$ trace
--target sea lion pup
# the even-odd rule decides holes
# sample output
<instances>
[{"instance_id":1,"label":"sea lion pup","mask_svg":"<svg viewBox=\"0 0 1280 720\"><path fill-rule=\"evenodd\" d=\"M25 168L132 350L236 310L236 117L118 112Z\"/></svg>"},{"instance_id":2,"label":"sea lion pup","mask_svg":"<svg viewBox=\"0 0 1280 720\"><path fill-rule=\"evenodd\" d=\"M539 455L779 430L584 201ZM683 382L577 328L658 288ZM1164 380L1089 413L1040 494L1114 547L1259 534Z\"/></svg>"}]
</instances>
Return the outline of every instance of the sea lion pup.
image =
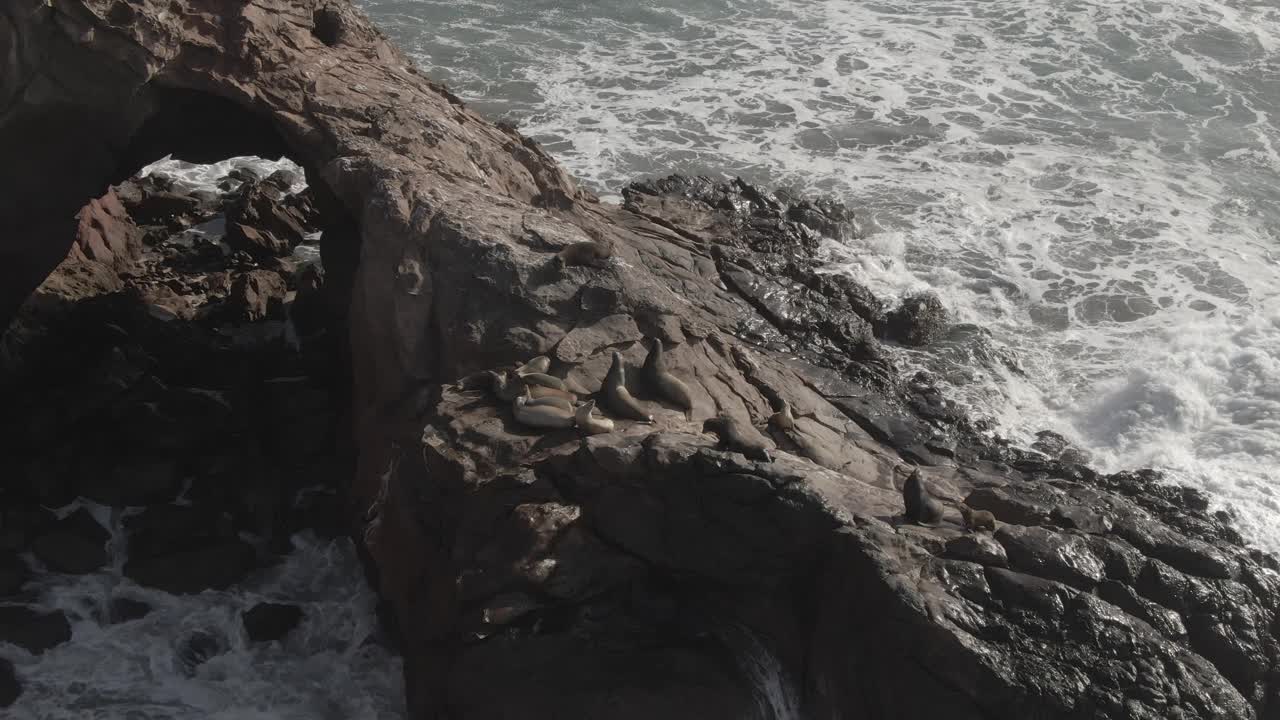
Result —
<instances>
[{"instance_id":1,"label":"sea lion pup","mask_svg":"<svg viewBox=\"0 0 1280 720\"><path fill-rule=\"evenodd\" d=\"M907 477L902 490L905 509L904 516L908 522L925 525L935 525L941 523L944 512L944 506L929 495L920 471L916 469Z\"/></svg>"},{"instance_id":2,"label":"sea lion pup","mask_svg":"<svg viewBox=\"0 0 1280 720\"><path fill-rule=\"evenodd\" d=\"M685 411L687 420L693 408L692 396L688 386L669 371L664 353L664 347L662 341L657 338L653 338L651 348L642 368L642 375L645 379L656 391L659 396L671 402Z\"/></svg>"},{"instance_id":3,"label":"sea lion pup","mask_svg":"<svg viewBox=\"0 0 1280 720\"><path fill-rule=\"evenodd\" d=\"M963 520L965 528L972 531L984 529L990 530L993 533L996 529L996 521L994 516L991 512L984 510L976 510L961 502L957 506Z\"/></svg>"},{"instance_id":4,"label":"sea lion pup","mask_svg":"<svg viewBox=\"0 0 1280 720\"><path fill-rule=\"evenodd\" d=\"M594 417L593 412L595 404L595 400L589 400L579 406L575 413L576 426L584 432L591 435L612 432L615 427L613 421L606 418L600 418Z\"/></svg>"},{"instance_id":5,"label":"sea lion pup","mask_svg":"<svg viewBox=\"0 0 1280 720\"><path fill-rule=\"evenodd\" d=\"M785 400L781 400L781 408L770 417L769 422L770 425L784 432L788 432L795 429L795 419L790 404Z\"/></svg>"},{"instance_id":6,"label":"sea lion pup","mask_svg":"<svg viewBox=\"0 0 1280 720\"><path fill-rule=\"evenodd\" d=\"M540 372L533 372L529 373L518 373L521 379L528 385L535 385L562 390L567 390L564 381L559 378Z\"/></svg>"},{"instance_id":7,"label":"sea lion pup","mask_svg":"<svg viewBox=\"0 0 1280 720\"><path fill-rule=\"evenodd\" d=\"M547 356L537 356L516 369L516 373L520 375L526 375L536 373L545 373L549 370L551 363L551 359Z\"/></svg>"},{"instance_id":8,"label":"sea lion pup","mask_svg":"<svg viewBox=\"0 0 1280 720\"><path fill-rule=\"evenodd\" d=\"M559 407L547 405L529 405L525 397L521 396L514 401L513 408L513 413L517 421L530 427L554 429L569 428L574 426L575 420L572 412Z\"/></svg>"},{"instance_id":9,"label":"sea lion pup","mask_svg":"<svg viewBox=\"0 0 1280 720\"><path fill-rule=\"evenodd\" d=\"M703 432L712 432L718 435L720 441L720 445L732 451L739 452L748 458L772 463L772 458L762 438L754 438L755 433L750 431L734 418L725 414L704 421Z\"/></svg>"},{"instance_id":10,"label":"sea lion pup","mask_svg":"<svg viewBox=\"0 0 1280 720\"><path fill-rule=\"evenodd\" d=\"M621 417L642 422L653 423L653 415L647 414L626 388L625 369L625 363L620 353L615 350L612 354L612 364L605 378L602 388L609 410Z\"/></svg>"},{"instance_id":11,"label":"sea lion pup","mask_svg":"<svg viewBox=\"0 0 1280 720\"><path fill-rule=\"evenodd\" d=\"M598 239L598 234L591 233L596 240L584 242L577 242L566 246L557 253L557 260L562 268L575 265L602 268L606 266L613 253L612 243Z\"/></svg>"}]
</instances>

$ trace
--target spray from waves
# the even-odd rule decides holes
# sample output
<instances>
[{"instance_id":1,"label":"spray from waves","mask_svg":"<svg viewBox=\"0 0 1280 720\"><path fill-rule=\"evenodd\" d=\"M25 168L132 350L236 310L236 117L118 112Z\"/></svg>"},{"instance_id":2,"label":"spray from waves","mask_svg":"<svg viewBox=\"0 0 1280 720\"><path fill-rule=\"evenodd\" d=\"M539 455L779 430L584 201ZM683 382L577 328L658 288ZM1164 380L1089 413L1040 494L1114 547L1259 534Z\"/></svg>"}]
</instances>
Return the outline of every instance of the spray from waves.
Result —
<instances>
[{"instance_id":1,"label":"spray from waves","mask_svg":"<svg viewBox=\"0 0 1280 720\"><path fill-rule=\"evenodd\" d=\"M400 661L374 640L374 594L366 587L349 540L321 541L306 533L294 537L295 549L279 566L266 570L232 592L207 591L197 595L177 596L141 587L118 575L123 564L122 550L114 551L110 569L84 576L41 573L31 584L45 607L63 610L71 622L73 639L36 657L19 650L5 654L13 659L26 689L7 716L16 720L103 720L125 718L140 720L315 720L355 718L403 718ZM250 644L241 625L240 614L259 601L281 599L300 605L305 613L302 623L281 642ZM140 619L114 624L104 622L103 614L109 598L124 598L149 604L155 609ZM182 640L197 634L210 638L207 660L190 671L180 661ZM124 548L115 539L121 531L118 523L113 531L112 548ZM94 507L95 516L110 514L107 509Z\"/></svg>"},{"instance_id":2,"label":"spray from waves","mask_svg":"<svg viewBox=\"0 0 1280 720\"><path fill-rule=\"evenodd\" d=\"M1274 510L1272 469L1280 458L1274 396L1280 239L1280 133L1273 120L1280 111L1280 8L1234 1L1147 2L1141 9L1116 3L989 0L848 2L844 0L669 0L637 6L620 2L593 3L590 10L561 2L365 0L366 9L426 68L493 115L510 115L605 197L638 175L676 171L722 173L841 196L881 229L859 243L832 247L832 271L852 273L887 298L926 289L939 293L958 321L983 328L924 352L902 351L905 363L931 370L951 386L951 394L1024 443L1039 428L1055 429L1085 447L1108 469L1153 464L1237 507L1255 541L1280 550L1280 533L1264 521Z\"/></svg>"},{"instance_id":3,"label":"spray from waves","mask_svg":"<svg viewBox=\"0 0 1280 720\"><path fill-rule=\"evenodd\" d=\"M794 684L778 659L751 630L743 626L734 624L721 626L716 633L734 653L740 668L752 686L756 701L756 713L746 720L801 720L800 704Z\"/></svg>"}]
</instances>

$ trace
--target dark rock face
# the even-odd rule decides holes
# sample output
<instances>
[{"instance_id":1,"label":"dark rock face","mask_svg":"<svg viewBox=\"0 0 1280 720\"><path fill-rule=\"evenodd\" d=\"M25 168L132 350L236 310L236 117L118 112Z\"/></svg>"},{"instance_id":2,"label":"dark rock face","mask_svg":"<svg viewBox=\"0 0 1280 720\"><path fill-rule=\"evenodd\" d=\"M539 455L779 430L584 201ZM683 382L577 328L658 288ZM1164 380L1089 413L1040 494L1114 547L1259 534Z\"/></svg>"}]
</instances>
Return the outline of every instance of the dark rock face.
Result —
<instances>
[{"instance_id":1,"label":"dark rock face","mask_svg":"<svg viewBox=\"0 0 1280 720\"><path fill-rule=\"evenodd\" d=\"M79 574L89 573L101 567L107 562L106 544L110 534L83 508L53 524L49 531L37 538L32 548L37 558L56 572Z\"/></svg>"},{"instance_id":2,"label":"dark rock face","mask_svg":"<svg viewBox=\"0 0 1280 720\"><path fill-rule=\"evenodd\" d=\"M303 615L302 609L296 605L272 603L259 603L243 613L242 620L246 633L252 642L267 642L281 640L301 622Z\"/></svg>"},{"instance_id":3,"label":"dark rock face","mask_svg":"<svg viewBox=\"0 0 1280 720\"><path fill-rule=\"evenodd\" d=\"M9 707L22 695L22 686L17 676L13 663L6 659L0 657L0 707Z\"/></svg>"},{"instance_id":4,"label":"dark rock face","mask_svg":"<svg viewBox=\"0 0 1280 720\"><path fill-rule=\"evenodd\" d=\"M8 606L0 605L0 642L10 642L34 654L39 654L71 639L71 628L65 614L60 611L41 612L24 606L12 605Z\"/></svg>"},{"instance_id":5,"label":"dark rock face","mask_svg":"<svg viewBox=\"0 0 1280 720\"><path fill-rule=\"evenodd\" d=\"M199 592L208 589L223 589L235 583L257 564L255 549L237 537L234 524L230 517L214 515L191 507L175 506L155 506L140 515L130 517L125 525L129 535L129 558L124 567L124 574L140 584L178 594Z\"/></svg>"},{"instance_id":6,"label":"dark rock face","mask_svg":"<svg viewBox=\"0 0 1280 720\"><path fill-rule=\"evenodd\" d=\"M324 226L324 303L336 322L298 341L342 349L324 371L353 393L339 414L352 430L344 509L402 646L411 718L535 716L646 718L746 717L755 701L723 627L746 628L762 639L798 687L806 718L1252 719L1274 717L1280 705L1280 565L1244 542L1201 496L1142 471L1104 476L1063 453L1022 450L986 437L926 376L901 377L880 338L913 345L940 338L948 322L937 298L913 298L892 312L853 280L819 272L821 237L855 234L856 216L838 205L705 178L664 178L627 188L624 208L597 203L528 138L490 124L423 77L344 1L265 0L233 8L206 0L131 2L135 22L117 23L108 0L60 1L56 13L36 12L39 0L19 0L23 11L4 16L24 49L0 74L0 196L17 200L21 218L0 204L0 227L16 227L4 250L22 261L15 288L58 263L76 234L68 218L126 169L176 149L209 155L289 150L306 169ZM172 388L218 390L229 409L227 423L263 441L232 457L190 436L114 435L184 469L200 511L180 521L150 508L132 528L131 576L181 589L230 582L249 565L234 530L278 525L294 482L338 463L273 439L265 380L301 375L297 357L261 352L251 376L227 336L202 332L224 320L228 294L241 317L264 318L231 331L239 340L267 333L290 312L285 256L293 231L276 210L254 209L260 237L229 258L193 253L184 268L204 265L209 273L124 278L97 260L69 260L35 295L52 317L72 297L81 331L48 351L41 366L76 402L44 392L7 430L7 438L62 437L65 445L21 460L20 497L70 499L85 480L85 468L60 458L114 457L107 442L85 448L63 427L117 427L103 408L142 408ZM663 340L671 370L689 387L693 407L687 414L634 387L655 416L652 426L622 420L605 435L530 431L471 377L547 354L550 374L590 395L598 391L614 351L638 368L649 337ZM770 436L772 463L718 450L702 423L719 413ZM932 527L903 524L897 467L914 465L945 512ZM557 251L585 241L608 242L614 253L602 266L560 266ZM959 527L955 502L994 513L1000 531L979 540ZM176 654L185 673L225 646L218 637L188 639ZM36 161L79 171L50 182L14 171ZM775 430L766 421L784 401L795 411L795 428ZM39 79L51 101L7 100ZM173 209L162 223L179 227L194 210ZM257 478L291 478L261 492ZM273 282L250 271L278 272L286 292Z\"/></svg>"},{"instance_id":7,"label":"dark rock face","mask_svg":"<svg viewBox=\"0 0 1280 720\"><path fill-rule=\"evenodd\" d=\"M143 618L153 610L152 606L147 603L129 598L112 598L110 605L110 613L107 619L110 623L122 623Z\"/></svg>"},{"instance_id":8,"label":"dark rock face","mask_svg":"<svg viewBox=\"0 0 1280 720\"><path fill-rule=\"evenodd\" d=\"M941 301L936 295L930 293L905 297L898 307L886 314L883 326L883 334L888 338L906 345L917 346L925 345L945 335L948 325L948 315Z\"/></svg>"},{"instance_id":9,"label":"dark rock face","mask_svg":"<svg viewBox=\"0 0 1280 720\"><path fill-rule=\"evenodd\" d=\"M30 572L22 558L15 553L0 551L0 597L16 594L30 577Z\"/></svg>"}]
</instances>

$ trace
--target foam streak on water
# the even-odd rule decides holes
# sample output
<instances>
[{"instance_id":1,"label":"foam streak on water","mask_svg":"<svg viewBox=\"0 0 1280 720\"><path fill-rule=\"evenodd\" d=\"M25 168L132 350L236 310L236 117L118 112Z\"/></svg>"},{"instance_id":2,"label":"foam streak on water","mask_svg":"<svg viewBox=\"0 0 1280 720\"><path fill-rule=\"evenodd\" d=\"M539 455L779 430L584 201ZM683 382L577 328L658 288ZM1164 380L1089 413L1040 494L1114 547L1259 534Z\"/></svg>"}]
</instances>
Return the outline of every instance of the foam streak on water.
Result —
<instances>
[{"instance_id":1,"label":"foam streak on water","mask_svg":"<svg viewBox=\"0 0 1280 720\"><path fill-rule=\"evenodd\" d=\"M609 197L635 176L676 171L740 174L752 180L836 194L871 217L880 229L861 242L831 247L832 271L852 273L888 298L924 288L938 292L960 321L982 325L924 353L903 353L905 362L931 369L977 412L997 418L1005 432L1026 443L1035 429L1052 428L1085 446L1105 468L1157 465L1239 510L1248 535L1264 546L1280 551L1274 467L1280 465L1280 268L1280 8L1263 3L1156 0L1139 4L1083 0L665 0L655 2L532 0L364 0L367 11L425 67L492 115L513 117L596 190Z\"/></svg>"}]
</instances>

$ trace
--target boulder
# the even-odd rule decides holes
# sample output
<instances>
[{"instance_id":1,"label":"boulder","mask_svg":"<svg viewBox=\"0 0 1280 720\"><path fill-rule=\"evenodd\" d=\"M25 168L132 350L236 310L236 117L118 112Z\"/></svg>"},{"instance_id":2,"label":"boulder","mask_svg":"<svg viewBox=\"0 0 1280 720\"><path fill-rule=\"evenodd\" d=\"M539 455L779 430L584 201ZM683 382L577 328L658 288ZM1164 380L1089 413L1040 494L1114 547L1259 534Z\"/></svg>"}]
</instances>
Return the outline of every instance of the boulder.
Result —
<instances>
[{"instance_id":1,"label":"boulder","mask_svg":"<svg viewBox=\"0 0 1280 720\"><path fill-rule=\"evenodd\" d=\"M253 322L281 315L287 290L284 280L278 273L267 270L251 270L238 276L232 284L228 301L230 309L237 317Z\"/></svg>"},{"instance_id":2,"label":"boulder","mask_svg":"<svg viewBox=\"0 0 1280 720\"><path fill-rule=\"evenodd\" d=\"M86 509L80 508L66 517L56 522L43 534L36 539L32 548L37 558L56 573L85 574L97 570L107 562L106 544L110 537L108 531L101 526Z\"/></svg>"},{"instance_id":3,"label":"boulder","mask_svg":"<svg viewBox=\"0 0 1280 720\"><path fill-rule=\"evenodd\" d=\"M152 506L142 513L128 518L125 525L129 538L129 556L124 568L124 574L139 584L177 594L197 593L207 589L224 589L237 582L256 565L256 552L252 546L238 538L232 520L215 510L204 510L189 506Z\"/></svg>"},{"instance_id":4,"label":"boulder","mask_svg":"<svg viewBox=\"0 0 1280 720\"><path fill-rule=\"evenodd\" d=\"M242 622L247 635L252 642L268 642L281 640L301 622L303 615L302 609L295 605L264 602L257 604L242 614Z\"/></svg>"},{"instance_id":5,"label":"boulder","mask_svg":"<svg viewBox=\"0 0 1280 720\"><path fill-rule=\"evenodd\" d=\"M4 658L0 658L0 708L12 706L22 694L22 685L18 678L15 668L12 662Z\"/></svg>"},{"instance_id":6,"label":"boulder","mask_svg":"<svg viewBox=\"0 0 1280 720\"><path fill-rule=\"evenodd\" d=\"M259 260L288 255L296 245L300 244L315 221L315 211L305 195L285 195L277 182L248 182L241 188L237 197L228 205L226 242L233 250L244 251Z\"/></svg>"},{"instance_id":7,"label":"boulder","mask_svg":"<svg viewBox=\"0 0 1280 720\"><path fill-rule=\"evenodd\" d=\"M897 308L887 313L879 331L885 337L908 346L921 346L926 345L945 335L948 325L948 314L940 299L934 293L923 293L905 297Z\"/></svg>"},{"instance_id":8,"label":"boulder","mask_svg":"<svg viewBox=\"0 0 1280 720\"><path fill-rule=\"evenodd\" d=\"M63 611L39 611L25 606L15 605L0 605L0 643L7 642L18 646L33 654L40 654L47 650L71 639L71 627Z\"/></svg>"},{"instance_id":9,"label":"boulder","mask_svg":"<svg viewBox=\"0 0 1280 720\"><path fill-rule=\"evenodd\" d=\"M26 564L18 554L13 552L0 550L0 597L8 596L17 594L30 577L30 572Z\"/></svg>"}]
</instances>

